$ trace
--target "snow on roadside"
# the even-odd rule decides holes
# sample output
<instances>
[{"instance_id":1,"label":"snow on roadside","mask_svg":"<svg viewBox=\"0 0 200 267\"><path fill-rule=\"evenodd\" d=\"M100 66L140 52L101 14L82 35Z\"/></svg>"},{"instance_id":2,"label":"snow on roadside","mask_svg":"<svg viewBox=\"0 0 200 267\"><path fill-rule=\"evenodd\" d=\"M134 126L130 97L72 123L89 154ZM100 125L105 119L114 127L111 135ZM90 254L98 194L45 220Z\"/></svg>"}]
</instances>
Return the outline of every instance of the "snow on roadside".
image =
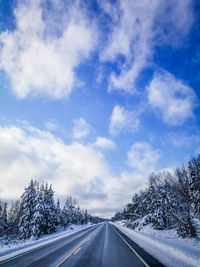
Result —
<instances>
[{"instance_id":1,"label":"snow on roadside","mask_svg":"<svg viewBox=\"0 0 200 267\"><path fill-rule=\"evenodd\" d=\"M182 239L178 237L175 230L156 230L151 227L151 225L148 225L142 228L142 230L135 230L129 229L123 225L122 220L121 222L111 223L115 226L146 251L166 266L171 267L200 267L200 240L188 239Z\"/></svg>"},{"instance_id":2,"label":"snow on roadside","mask_svg":"<svg viewBox=\"0 0 200 267\"><path fill-rule=\"evenodd\" d=\"M94 226L89 223L85 225L71 225L68 229L51 234L45 235L36 240L31 240L31 237L29 240L23 241L16 241L7 245L1 245L0 248L0 262L9 258L28 251L33 249L50 243L63 238L76 232L78 232L84 229Z\"/></svg>"}]
</instances>

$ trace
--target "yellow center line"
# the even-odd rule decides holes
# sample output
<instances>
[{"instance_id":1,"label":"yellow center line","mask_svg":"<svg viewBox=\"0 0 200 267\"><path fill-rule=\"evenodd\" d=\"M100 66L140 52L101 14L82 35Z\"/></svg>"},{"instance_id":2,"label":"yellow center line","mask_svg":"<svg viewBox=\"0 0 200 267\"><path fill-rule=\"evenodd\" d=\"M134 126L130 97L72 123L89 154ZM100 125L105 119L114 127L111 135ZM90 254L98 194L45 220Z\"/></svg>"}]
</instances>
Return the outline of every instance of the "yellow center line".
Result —
<instances>
[{"instance_id":1,"label":"yellow center line","mask_svg":"<svg viewBox=\"0 0 200 267\"><path fill-rule=\"evenodd\" d=\"M81 249L81 247L77 250L76 251L74 254L74 255L78 253Z\"/></svg>"},{"instance_id":2,"label":"yellow center line","mask_svg":"<svg viewBox=\"0 0 200 267\"><path fill-rule=\"evenodd\" d=\"M95 233L96 235L97 230L98 232L99 230L97 227L96 231L94 231L91 235L90 233L89 237L84 240L77 248L72 251L72 253L71 253L64 258L61 262L56 265L56 267L58 267L62 266L64 262L65 262L73 255L77 253L78 253L78 252L81 248L83 244L87 242Z\"/></svg>"}]
</instances>

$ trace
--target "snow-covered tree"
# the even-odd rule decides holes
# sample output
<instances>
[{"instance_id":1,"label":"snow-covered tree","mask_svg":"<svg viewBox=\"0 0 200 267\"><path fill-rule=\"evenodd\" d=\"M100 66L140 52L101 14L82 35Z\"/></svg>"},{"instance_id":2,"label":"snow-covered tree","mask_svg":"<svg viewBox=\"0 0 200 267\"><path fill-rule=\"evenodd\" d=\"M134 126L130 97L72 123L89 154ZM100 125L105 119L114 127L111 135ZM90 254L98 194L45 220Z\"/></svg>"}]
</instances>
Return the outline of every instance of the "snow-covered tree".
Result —
<instances>
[{"instance_id":1,"label":"snow-covered tree","mask_svg":"<svg viewBox=\"0 0 200 267\"><path fill-rule=\"evenodd\" d=\"M35 201L37 193L36 192L36 181L35 183L32 179L29 185L25 190L21 197L20 205L20 209L19 214L20 215L19 220L19 231L20 237L21 239L25 239L31 237L34 224L34 220L33 218L35 210Z\"/></svg>"},{"instance_id":2,"label":"snow-covered tree","mask_svg":"<svg viewBox=\"0 0 200 267\"><path fill-rule=\"evenodd\" d=\"M55 223L56 229L59 229L61 227L62 221L62 214L60 204L60 202L58 198L56 205L55 211L56 219Z\"/></svg>"},{"instance_id":3,"label":"snow-covered tree","mask_svg":"<svg viewBox=\"0 0 200 267\"><path fill-rule=\"evenodd\" d=\"M52 233L56 231L56 209L54 201L54 193L52 189L52 185L51 184L49 188L47 182L46 185L42 185L40 189L41 191L42 196L43 212L43 222L44 220L43 227L43 233Z\"/></svg>"},{"instance_id":4,"label":"snow-covered tree","mask_svg":"<svg viewBox=\"0 0 200 267\"><path fill-rule=\"evenodd\" d=\"M8 228L7 212L7 203L1 204L0 202L0 234L1 236L5 236L7 234Z\"/></svg>"},{"instance_id":5,"label":"snow-covered tree","mask_svg":"<svg viewBox=\"0 0 200 267\"><path fill-rule=\"evenodd\" d=\"M17 237L19 233L19 227L18 229L19 221L19 201L17 201L11 205L8 211L8 229L7 234L14 237Z\"/></svg>"},{"instance_id":6,"label":"snow-covered tree","mask_svg":"<svg viewBox=\"0 0 200 267\"><path fill-rule=\"evenodd\" d=\"M193 159L193 160L189 162L189 166L188 167L190 172L189 187L190 195L195 215L200 218L200 154L197 159Z\"/></svg>"},{"instance_id":7,"label":"snow-covered tree","mask_svg":"<svg viewBox=\"0 0 200 267\"><path fill-rule=\"evenodd\" d=\"M44 234L43 230L44 228L44 222L45 224L44 217L44 205L43 200L42 193L39 189L39 184L37 184L36 195L34 201L34 209L32 221L33 225L31 233L31 236L33 236L37 238L42 234Z\"/></svg>"}]
</instances>

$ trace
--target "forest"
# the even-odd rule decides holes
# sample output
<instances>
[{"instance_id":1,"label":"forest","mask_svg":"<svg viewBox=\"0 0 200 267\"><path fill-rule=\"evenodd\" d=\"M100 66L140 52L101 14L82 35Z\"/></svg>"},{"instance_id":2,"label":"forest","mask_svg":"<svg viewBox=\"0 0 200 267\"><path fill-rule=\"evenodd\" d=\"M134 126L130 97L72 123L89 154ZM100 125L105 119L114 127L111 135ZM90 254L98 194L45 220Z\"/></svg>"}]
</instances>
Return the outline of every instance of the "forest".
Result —
<instances>
[{"instance_id":1,"label":"forest","mask_svg":"<svg viewBox=\"0 0 200 267\"><path fill-rule=\"evenodd\" d=\"M200 213L200 154L198 157L194 158L186 164L176 168L173 175L167 171L160 172L156 174L154 173L149 176L148 183L144 189L134 195L131 202L127 204L121 212L116 212L111 221L115 221L124 220L126 226L133 229L137 228L139 231L142 227L151 223L154 229L162 230L169 229L176 229L178 236L185 238L194 238L198 236Z\"/></svg>"},{"instance_id":2,"label":"forest","mask_svg":"<svg viewBox=\"0 0 200 267\"><path fill-rule=\"evenodd\" d=\"M41 235L53 233L57 231L66 229L67 226L74 224L87 224L88 222L97 223L101 221L99 217L90 215L87 210L81 209L77 204L75 199L71 196L67 196L64 206L61 209L59 198L55 204L54 196L54 192L51 185L45 184L40 184L36 181L31 180L29 185L25 189L20 199L13 203L8 209L8 205L5 201L0 203L0 237L8 242L14 239L20 239L24 240L30 238L39 238Z\"/></svg>"}]
</instances>

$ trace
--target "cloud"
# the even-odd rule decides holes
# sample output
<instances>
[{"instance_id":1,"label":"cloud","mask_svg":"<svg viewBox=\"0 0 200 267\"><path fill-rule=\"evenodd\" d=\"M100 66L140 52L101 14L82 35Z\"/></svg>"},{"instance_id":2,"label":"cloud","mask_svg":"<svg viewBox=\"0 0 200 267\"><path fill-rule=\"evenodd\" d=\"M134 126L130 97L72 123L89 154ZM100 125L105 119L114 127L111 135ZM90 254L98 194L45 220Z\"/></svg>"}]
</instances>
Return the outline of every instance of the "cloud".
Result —
<instances>
[{"instance_id":1,"label":"cloud","mask_svg":"<svg viewBox=\"0 0 200 267\"><path fill-rule=\"evenodd\" d=\"M111 140L104 137L102 137L98 136L94 145L97 147L109 149L114 150L112 149L116 149L116 144Z\"/></svg>"},{"instance_id":2,"label":"cloud","mask_svg":"<svg viewBox=\"0 0 200 267\"><path fill-rule=\"evenodd\" d=\"M109 179L109 183L106 184L107 188L107 192L112 192L112 198L109 202L113 203L111 207L115 207L117 202L121 204L118 204L118 209L122 207L129 202L134 193L138 192L138 190L142 189L147 182L148 182L148 178L151 173L158 170L158 163L161 156L161 153L155 149L149 144L144 142L137 142L132 145L130 149L127 153L127 162L130 167L130 171L123 170L117 179Z\"/></svg>"},{"instance_id":3,"label":"cloud","mask_svg":"<svg viewBox=\"0 0 200 267\"><path fill-rule=\"evenodd\" d=\"M124 107L117 105L116 105L113 110L110 118L109 133L113 135L117 135L121 132L131 132L136 130L139 126L139 120L137 117L135 112L126 110Z\"/></svg>"},{"instance_id":4,"label":"cloud","mask_svg":"<svg viewBox=\"0 0 200 267\"><path fill-rule=\"evenodd\" d=\"M85 137L88 136L91 130L91 128L89 124L81 117L79 119L75 120L74 121L73 133L73 137L76 139L80 139Z\"/></svg>"},{"instance_id":5,"label":"cloud","mask_svg":"<svg viewBox=\"0 0 200 267\"><path fill-rule=\"evenodd\" d=\"M46 126L47 130L54 131L59 129L60 128L59 124L55 121L54 120L50 120L45 123L45 128Z\"/></svg>"},{"instance_id":6,"label":"cloud","mask_svg":"<svg viewBox=\"0 0 200 267\"><path fill-rule=\"evenodd\" d=\"M111 32L108 36L108 41L100 57L102 61L106 61L117 62L119 69L118 73L112 71L109 81L109 90L117 89L132 93L136 92L135 83L141 71L151 62L154 52L154 47L165 44L174 46L179 44L180 42L188 32L193 22L192 5L192 0L180 1L182 0L175 1L171 0L169 1L159 0L155 1L147 0L136 1L126 0L119 0L115 6L105 1L101 2L102 9L111 17Z\"/></svg>"},{"instance_id":7,"label":"cloud","mask_svg":"<svg viewBox=\"0 0 200 267\"><path fill-rule=\"evenodd\" d=\"M62 1L55 1L49 6L46 1L32 0L30 1L19 1L14 13L16 21L16 28L12 31L5 31L0 34L1 51L0 52L0 68L4 70L10 80L13 91L18 98L24 98L30 95L35 96L46 96L57 99L68 96L71 92L75 84L78 80L75 70L84 60L88 58L96 46L97 34L98 30L90 20L86 10L77 3L72 4L68 3L68 6L63 6Z\"/></svg>"},{"instance_id":8,"label":"cloud","mask_svg":"<svg viewBox=\"0 0 200 267\"><path fill-rule=\"evenodd\" d=\"M1 198L6 199L14 199L20 196L24 188L31 179L38 179L40 182L45 181L52 183L56 192L61 198L65 198L67 194L72 194L85 204L88 200L93 201L98 201L102 194L106 199L106 193L102 192L102 186L96 182L96 177L102 178L108 176L107 165L101 153L96 151L92 148L78 143L69 145L64 144L61 139L57 138L48 132L42 131L36 128L29 126L24 129L14 126L7 127L0 127L0 168L2 175L1 186Z\"/></svg>"},{"instance_id":9,"label":"cloud","mask_svg":"<svg viewBox=\"0 0 200 267\"><path fill-rule=\"evenodd\" d=\"M148 98L150 105L161 113L163 121L168 124L174 125L178 125L183 123L188 119L194 117L193 111L195 104L196 97L193 89L186 85L181 80L177 79L171 74L165 71L160 72L162 73L155 73L154 77L147 88Z\"/></svg>"},{"instance_id":10,"label":"cloud","mask_svg":"<svg viewBox=\"0 0 200 267\"><path fill-rule=\"evenodd\" d=\"M128 162L130 167L137 173L141 173L146 172L150 174L152 172L156 169L156 165L160 157L160 153L156 150L153 149L149 143L143 142L142 143L138 142L139 143L135 143L128 152Z\"/></svg>"},{"instance_id":11,"label":"cloud","mask_svg":"<svg viewBox=\"0 0 200 267\"><path fill-rule=\"evenodd\" d=\"M57 120L51 119L47 121L46 121L44 126L45 126L46 129L50 132L52 132L62 134L62 136L67 136L67 133L65 129L61 126ZM20 124L23 125L23 124L24 123Z\"/></svg>"},{"instance_id":12,"label":"cloud","mask_svg":"<svg viewBox=\"0 0 200 267\"><path fill-rule=\"evenodd\" d=\"M157 155L152 148L147 145L141 148L134 144L127 158L138 161L140 160L145 164L143 169L138 167L136 173L134 164L131 165L134 172L124 172L117 177L113 176L103 154L90 145L84 145L79 143L65 144L61 139L57 138L52 134L33 127L27 123L20 127L12 126L0 127L0 171L2 175L0 189L1 195L1 199L8 200L14 200L19 197L31 179L36 179L40 182L46 181L50 184L52 183L57 198L59 197L62 203L69 194L77 198L80 206L88 209L92 212L96 212L99 216L111 216L115 210L124 206L130 199L133 193L146 182L145 178L149 173L144 172L150 170L149 165L153 163L151 170L156 163ZM136 155L137 150L142 151L140 156ZM156 158L153 162L151 157Z\"/></svg>"}]
</instances>

